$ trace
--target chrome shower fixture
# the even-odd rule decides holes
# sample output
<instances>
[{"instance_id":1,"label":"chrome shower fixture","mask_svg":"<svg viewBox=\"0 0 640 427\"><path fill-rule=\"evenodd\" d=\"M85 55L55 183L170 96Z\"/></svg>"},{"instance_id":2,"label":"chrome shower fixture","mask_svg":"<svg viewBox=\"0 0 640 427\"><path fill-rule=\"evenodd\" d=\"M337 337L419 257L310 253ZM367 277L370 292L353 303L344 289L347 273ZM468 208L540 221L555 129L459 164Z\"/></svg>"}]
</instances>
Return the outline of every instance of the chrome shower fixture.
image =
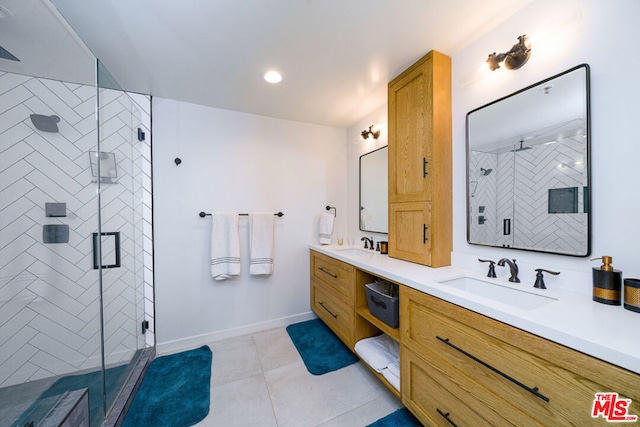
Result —
<instances>
[{"instance_id":1,"label":"chrome shower fixture","mask_svg":"<svg viewBox=\"0 0 640 427\"><path fill-rule=\"evenodd\" d=\"M483 176L488 176L492 171L492 169L486 169L482 168L480 169L481 171Z\"/></svg>"}]
</instances>

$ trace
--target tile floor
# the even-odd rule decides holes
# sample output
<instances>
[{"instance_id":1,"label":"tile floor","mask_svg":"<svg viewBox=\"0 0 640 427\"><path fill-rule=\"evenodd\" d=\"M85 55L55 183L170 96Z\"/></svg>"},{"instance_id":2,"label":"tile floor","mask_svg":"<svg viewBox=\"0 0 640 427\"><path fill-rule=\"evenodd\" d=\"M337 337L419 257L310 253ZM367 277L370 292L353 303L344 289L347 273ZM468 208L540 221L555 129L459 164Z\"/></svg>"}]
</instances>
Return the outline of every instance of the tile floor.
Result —
<instances>
[{"instance_id":1,"label":"tile floor","mask_svg":"<svg viewBox=\"0 0 640 427\"><path fill-rule=\"evenodd\" d=\"M318 376L309 374L284 327L220 341L209 344L213 353L210 415L195 426L200 427L266 426L293 427L317 426L328 427L363 427L402 407L400 401L360 362L337 371Z\"/></svg>"}]
</instances>

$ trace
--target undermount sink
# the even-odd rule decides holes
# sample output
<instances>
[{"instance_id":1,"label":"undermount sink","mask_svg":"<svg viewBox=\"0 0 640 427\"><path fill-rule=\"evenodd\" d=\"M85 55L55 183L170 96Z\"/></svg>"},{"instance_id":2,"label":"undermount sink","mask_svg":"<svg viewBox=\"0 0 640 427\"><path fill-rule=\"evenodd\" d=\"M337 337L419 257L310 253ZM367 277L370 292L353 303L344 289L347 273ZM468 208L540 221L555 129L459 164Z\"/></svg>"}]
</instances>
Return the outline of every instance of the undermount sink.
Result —
<instances>
[{"instance_id":1,"label":"undermount sink","mask_svg":"<svg viewBox=\"0 0 640 427\"><path fill-rule=\"evenodd\" d=\"M465 276L439 282L441 284L507 305L516 307L527 310L536 309L557 301L557 299L552 297L526 291L487 281Z\"/></svg>"},{"instance_id":2,"label":"undermount sink","mask_svg":"<svg viewBox=\"0 0 640 427\"><path fill-rule=\"evenodd\" d=\"M354 255L365 255L373 253L375 253L374 251L357 248L350 248L336 249L336 252L339 252L343 254Z\"/></svg>"}]
</instances>

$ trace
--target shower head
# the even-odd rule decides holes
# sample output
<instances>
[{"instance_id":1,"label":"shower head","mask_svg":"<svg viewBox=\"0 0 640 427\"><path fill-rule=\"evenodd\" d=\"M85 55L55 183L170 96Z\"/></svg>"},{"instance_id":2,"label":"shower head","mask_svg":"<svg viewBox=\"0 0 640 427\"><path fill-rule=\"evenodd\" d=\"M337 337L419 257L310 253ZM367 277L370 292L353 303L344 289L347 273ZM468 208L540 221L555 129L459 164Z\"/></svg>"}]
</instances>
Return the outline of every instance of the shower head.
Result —
<instances>
[{"instance_id":1,"label":"shower head","mask_svg":"<svg viewBox=\"0 0 640 427\"><path fill-rule=\"evenodd\" d=\"M486 169L482 168L480 169L481 171L483 176L488 176L492 171L492 169Z\"/></svg>"},{"instance_id":2,"label":"shower head","mask_svg":"<svg viewBox=\"0 0 640 427\"><path fill-rule=\"evenodd\" d=\"M58 128L57 123L61 120L57 115L53 115L49 116L38 114L31 114L30 117L32 122L36 129L45 132L58 133Z\"/></svg>"}]
</instances>

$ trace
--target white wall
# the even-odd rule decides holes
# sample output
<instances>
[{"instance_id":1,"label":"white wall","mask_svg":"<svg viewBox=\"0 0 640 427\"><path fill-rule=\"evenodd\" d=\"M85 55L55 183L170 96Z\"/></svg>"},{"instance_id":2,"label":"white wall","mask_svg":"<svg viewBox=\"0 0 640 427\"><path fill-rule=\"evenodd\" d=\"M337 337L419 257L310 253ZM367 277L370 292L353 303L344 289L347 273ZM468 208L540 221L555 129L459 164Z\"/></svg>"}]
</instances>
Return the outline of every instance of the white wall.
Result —
<instances>
[{"instance_id":1,"label":"white wall","mask_svg":"<svg viewBox=\"0 0 640 427\"><path fill-rule=\"evenodd\" d=\"M364 236L371 237L376 241L387 240L387 234L380 233L362 232L359 229L359 160L361 155L365 154L387 145L388 141L387 122L388 122L387 111L387 105L385 104L369 114L347 130L347 155L348 169L347 173L348 185L348 209L347 230L346 234L356 237L356 241L358 245L364 245L359 239ZM369 128L372 125L376 125L381 132L380 136L377 140L369 139L364 142L361 138L361 132Z\"/></svg>"},{"instance_id":2,"label":"white wall","mask_svg":"<svg viewBox=\"0 0 640 427\"><path fill-rule=\"evenodd\" d=\"M614 257L614 267L623 271L624 277L640 277L639 247L640 237L637 215L640 210L640 199L636 172L640 155L640 136L635 125L640 114L640 87L637 76L640 58L630 53L635 51L634 29L640 12L640 2L633 0L618 0L607 2L596 0L535 0L522 11L461 51L452 56L453 106L453 156L454 264L485 272L486 266L477 262L477 257L497 259L504 257L516 258L520 267L520 276L524 284L535 283L535 268L558 269L561 276L546 279L548 288L556 286L583 293L591 293L591 268L600 264L589 259L469 245L466 241L465 136L465 116L469 111L510 93L582 63L591 65L592 219L592 257L610 255ZM533 37L533 51L529 62L519 70L479 71L490 52L508 50L522 33ZM350 218L357 218L357 194L351 190L357 187L357 159L350 155L348 164ZM367 118L347 131L350 137L363 128ZM507 272L499 270L497 275L506 276Z\"/></svg>"},{"instance_id":3,"label":"white wall","mask_svg":"<svg viewBox=\"0 0 640 427\"><path fill-rule=\"evenodd\" d=\"M327 204L338 207L337 227L346 228L346 130L276 119L154 98L153 111L154 229L155 234L157 341L161 352L294 321L302 317L310 318L308 244L317 241L318 216ZM248 273L248 217L240 217L242 272L240 277L221 282L214 281L210 274L210 241L211 219L198 217L199 211L232 211L246 213L261 211L282 211L286 216L276 220L274 274L267 278L251 278ZM178 167L173 161L177 156L183 161Z\"/></svg>"}]
</instances>

